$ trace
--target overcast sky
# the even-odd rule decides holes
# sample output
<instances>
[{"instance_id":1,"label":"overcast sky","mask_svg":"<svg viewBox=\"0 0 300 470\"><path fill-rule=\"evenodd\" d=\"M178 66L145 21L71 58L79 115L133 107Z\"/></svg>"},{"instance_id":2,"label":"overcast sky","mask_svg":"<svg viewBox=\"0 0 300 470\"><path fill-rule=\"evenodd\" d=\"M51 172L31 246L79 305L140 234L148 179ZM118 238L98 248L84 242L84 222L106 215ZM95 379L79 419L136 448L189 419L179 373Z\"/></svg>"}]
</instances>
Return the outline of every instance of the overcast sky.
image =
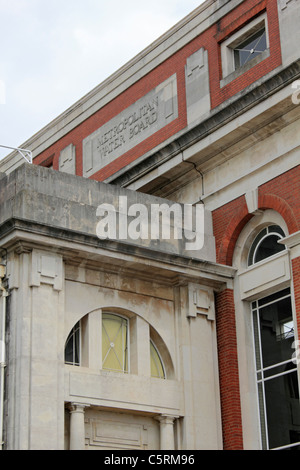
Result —
<instances>
[{"instance_id":1,"label":"overcast sky","mask_svg":"<svg viewBox=\"0 0 300 470\"><path fill-rule=\"evenodd\" d=\"M145 2L138 0L0 0L0 145L19 147L43 127L149 45L203 2L203 0L152 0ZM0 148L0 160L11 151Z\"/></svg>"}]
</instances>

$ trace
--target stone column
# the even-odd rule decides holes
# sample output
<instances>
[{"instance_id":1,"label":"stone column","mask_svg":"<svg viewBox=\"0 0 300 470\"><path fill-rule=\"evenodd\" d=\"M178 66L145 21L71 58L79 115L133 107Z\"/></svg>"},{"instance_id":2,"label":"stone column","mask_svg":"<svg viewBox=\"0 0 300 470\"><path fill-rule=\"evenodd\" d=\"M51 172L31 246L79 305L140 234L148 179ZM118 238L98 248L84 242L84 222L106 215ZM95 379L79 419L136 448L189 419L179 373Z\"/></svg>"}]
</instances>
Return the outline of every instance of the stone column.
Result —
<instances>
[{"instance_id":1,"label":"stone column","mask_svg":"<svg viewBox=\"0 0 300 470\"><path fill-rule=\"evenodd\" d=\"M70 450L85 450L85 426L84 422L85 412L85 408L89 405L74 403L72 403L69 408L70 412Z\"/></svg>"},{"instance_id":2,"label":"stone column","mask_svg":"<svg viewBox=\"0 0 300 470\"><path fill-rule=\"evenodd\" d=\"M174 450L175 446L174 437L174 422L176 418L176 417L168 415L162 415L157 417L157 419L160 423L160 450Z\"/></svg>"}]
</instances>

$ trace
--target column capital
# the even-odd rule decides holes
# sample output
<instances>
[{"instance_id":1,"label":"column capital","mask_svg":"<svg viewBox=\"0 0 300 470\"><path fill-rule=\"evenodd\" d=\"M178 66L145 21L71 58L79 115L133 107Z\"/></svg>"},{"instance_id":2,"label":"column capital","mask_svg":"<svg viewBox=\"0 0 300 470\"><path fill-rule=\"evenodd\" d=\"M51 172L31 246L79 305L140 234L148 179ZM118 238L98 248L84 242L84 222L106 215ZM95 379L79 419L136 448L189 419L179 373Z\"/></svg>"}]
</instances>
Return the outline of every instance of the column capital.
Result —
<instances>
[{"instance_id":1,"label":"column capital","mask_svg":"<svg viewBox=\"0 0 300 470\"><path fill-rule=\"evenodd\" d=\"M166 414L162 414L158 416L156 416L156 418L160 424L160 449L163 450L174 450L175 446L174 433L174 421L179 417L177 416Z\"/></svg>"},{"instance_id":2,"label":"column capital","mask_svg":"<svg viewBox=\"0 0 300 470\"><path fill-rule=\"evenodd\" d=\"M170 415L166 414L162 414L157 416L154 418L162 424L168 424L173 425L174 421L180 417L178 416Z\"/></svg>"},{"instance_id":3,"label":"column capital","mask_svg":"<svg viewBox=\"0 0 300 470\"><path fill-rule=\"evenodd\" d=\"M68 403L70 404L66 407L69 409L70 413L74 413L75 412L80 413L80 412L84 413L85 409L89 407L91 405L87 404L75 402L71 402L73 403Z\"/></svg>"}]
</instances>

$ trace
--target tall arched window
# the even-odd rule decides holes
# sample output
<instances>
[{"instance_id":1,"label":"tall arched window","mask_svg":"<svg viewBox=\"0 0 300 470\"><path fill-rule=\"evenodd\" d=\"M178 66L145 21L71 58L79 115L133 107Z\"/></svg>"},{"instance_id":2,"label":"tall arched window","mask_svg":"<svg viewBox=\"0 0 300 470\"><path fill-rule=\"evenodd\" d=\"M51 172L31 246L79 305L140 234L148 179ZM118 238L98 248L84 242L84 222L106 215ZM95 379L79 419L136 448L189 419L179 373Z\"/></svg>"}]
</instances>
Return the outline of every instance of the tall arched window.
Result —
<instances>
[{"instance_id":1,"label":"tall arched window","mask_svg":"<svg viewBox=\"0 0 300 470\"><path fill-rule=\"evenodd\" d=\"M238 273L234 281L236 315L237 321L238 349L240 361L240 383L243 396L242 407L244 427L248 430L245 434L245 446L254 449L285 449L300 450L300 417L298 371L293 358L294 348L294 323L296 319L291 282L290 256L282 240L289 235L285 220L274 210L265 210L252 218L242 230L236 244L232 262Z\"/></svg>"}]
</instances>

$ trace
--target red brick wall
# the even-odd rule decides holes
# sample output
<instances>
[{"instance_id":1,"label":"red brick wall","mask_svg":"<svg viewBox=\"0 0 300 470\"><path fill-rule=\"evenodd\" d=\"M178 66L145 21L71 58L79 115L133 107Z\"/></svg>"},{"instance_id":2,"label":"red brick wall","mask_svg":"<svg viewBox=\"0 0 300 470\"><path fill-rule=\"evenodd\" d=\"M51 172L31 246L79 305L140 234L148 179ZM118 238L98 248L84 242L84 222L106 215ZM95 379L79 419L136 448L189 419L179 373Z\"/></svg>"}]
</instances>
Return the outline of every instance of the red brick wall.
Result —
<instances>
[{"instance_id":1,"label":"red brick wall","mask_svg":"<svg viewBox=\"0 0 300 470\"><path fill-rule=\"evenodd\" d=\"M236 333L235 311L233 291L230 288L220 293L216 294L216 315L217 337L219 368L222 424L223 438L223 450L243 450L243 444L242 422L241 413L239 379Z\"/></svg>"},{"instance_id":2,"label":"red brick wall","mask_svg":"<svg viewBox=\"0 0 300 470\"><path fill-rule=\"evenodd\" d=\"M292 260L293 283L294 291L295 306L296 312L297 329L298 333L298 339L300 339L300 257L299 257Z\"/></svg>"},{"instance_id":3,"label":"red brick wall","mask_svg":"<svg viewBox=\"0 0 300 470\"><path fill-rule=\"evenodd\" d=\"M258 208L262 210L272 209L278 212L283 218L287 224L290 234L300 230L300 165L292 169L273 179L259 187L258 198ZM222 264L231 265L233 252L236 241L242 229L253 215L248 213L245 197L242 196L217 209L213 213L213 219L214 233L216 241L217 261Z\"/></svg>"},{"instance_id":4,"label":"red brick wall","mask_svg":"<svg viewBox=\"0 0 300 470\"><path fill-rule=\"evenodd\" d=\"M233 253L237 239L244 225L251 219L252 215L248 213L245 197L243 196L234 200L225 206L223 206L213 212L214 236L215 236L216 244L217 262L222 264L231 265Z\"/></svg>"},{"instance_id":5,"label":"red brick wall","mask_svg":"<svg viewBox=\"0 0 300 470\"><path fill-rule=\"evenodd\" d=\"M208 50L211 100L211 107L215 108L229 98L269 72L281 64L281 58L277 6L277 0L244 0L239 6L184 47L178 51L161 65L156 68L72 131L35 158L34 163L44 165L52 158L54 169L58 169L58 159L61 150L72 143L76 148L76 173L82 176L82 140L154 88L176 72L177 76L179 117L171 123L120 157L116 159L91 177L102 181L124 167L186 127L187 123L186 116L185 67L187 58L202 47ZM221 69L220 48L222 41L256 16L266 10L268 17L270 42L271 44L269 57L226 86L220 89L220 81L222 77Z\"/></svg>"},{"instance_id":6,"label":"red brick wall","mask_svg":"<svg viewBox=\"0 0 300 470\"><path fill-rule=\"evenodd\" d=\"M217 295L216 301L218 349L220 374L224 446L237 449L241 442L241 428L239 384L237 369L237 353L236 344L235 313L233 293L230 289ZM261 185L259 189L258 205L260 210L272 209L280 213L289 228L289 235L300 230L300 165ZM222 264L232 265L232 257L237 239L242 229L252 216L248 212L245 197L242 196L217 209L213 213L213 220L214 234L216 239L217 261ZM300 258L292 260L293 277L298 334L300 338Z\"/></svg>"},{"instance_id":7,"label":"red brick wall","mask_svg":"<svg viewBox=\"0 0 300 470\"><path fill-rule=\"evenodd\" d=\"M272 208L281 214L288 226L289 232L290 234L300 230L300 166L298 166L265 183L259 189L259 208L263 209Z\"/></svg>"}]
</instances>

